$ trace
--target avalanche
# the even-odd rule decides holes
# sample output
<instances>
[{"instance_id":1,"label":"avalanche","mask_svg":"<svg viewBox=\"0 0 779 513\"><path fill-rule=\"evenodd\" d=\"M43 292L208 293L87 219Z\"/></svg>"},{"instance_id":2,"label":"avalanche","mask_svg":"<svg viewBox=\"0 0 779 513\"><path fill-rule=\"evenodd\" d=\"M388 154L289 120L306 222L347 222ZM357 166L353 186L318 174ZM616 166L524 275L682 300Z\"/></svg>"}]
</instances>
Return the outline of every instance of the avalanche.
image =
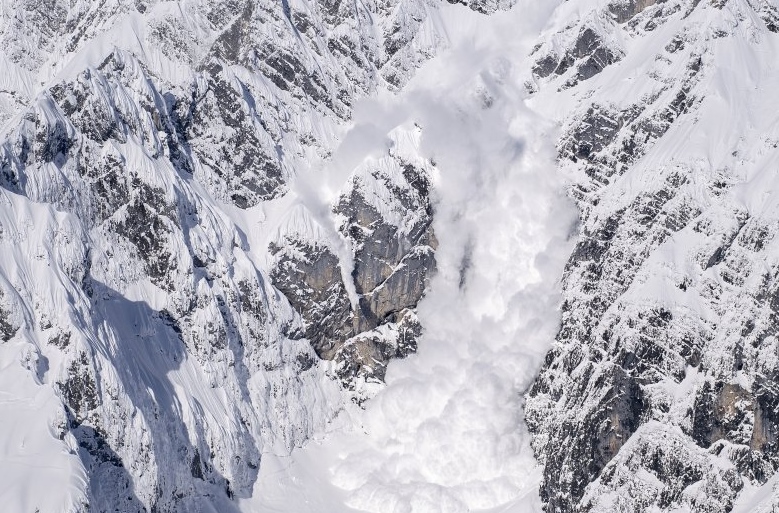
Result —
<instances>
[{"instance_id":1,"label":"avalanche","mask_svg":"<svg viewBox=\"0 0 779 513\"><path fill-rule=\"evenodd\" d=\"M330 496L332 507L371 510L393 504L429 506L436 496L453 508L487 508L534 495L537 473L522 426L521 397L555 332L557 295L553 294L572 221L554 174L553 127L524 106L530 41L552 9L523 4L494 18L487 14L510 7L509 1L474 1L464 5L411 0L376 3L111 0L107 3L16 0L0 5L0 81L0 192L0 316L3 432L2 502L13 511L222 511L278 508L318 509L312 495ZM315 462L313 469L284 470L287 461ZM374 477L364 482L354 476L367 466ZM324 442L288 454L312 438ZM403 365L386 364L420 350ZM462 459L455 473L446 458Z\"/></svg>"},{"instance_id":2,"label":"avalanche","mask_svg":"<svg viewBox=\"0 0 779 513\"><path fill-rule=\"evenodd\" d=\"M528 58L534 35L544 26L554 6L517 4L512 10L489 19L452 6L442 12L442 21L450 40L450 48L424 65L401 94L383 93L356 106L353 129L381 134L412 123L422 127L420 153L436 162L434 229L439 242L437 251L438 271L417 311L425 329L416 355L389 365L385 387L359 411L345 412L333 428L287 458L278 458L272 470L260 475L253 499L241 504L245 511L307 511L312 510L389 512L482 511L500 507L500 511L540 511L539 473L523 423L522 398L553 339L558 325L558 283L577 216L565 199L554 161L555 126L527 107ZM380 137L360 148L365 155L382 150Z\"/></svg>"},{"instance_id":3,"label":"avalanche","mask_svg":"<svg viewBox=\"0 0 779 513\"><path fill-rule=\"evenodd\" d=\"M9 0L0 2L0 466L0 505L13 512L365 512L484 511L740 513L775 509L779 443L779 217L777 213L779 7L775 0L380 0L104 0Z\"/></svg>"}]
</instances>

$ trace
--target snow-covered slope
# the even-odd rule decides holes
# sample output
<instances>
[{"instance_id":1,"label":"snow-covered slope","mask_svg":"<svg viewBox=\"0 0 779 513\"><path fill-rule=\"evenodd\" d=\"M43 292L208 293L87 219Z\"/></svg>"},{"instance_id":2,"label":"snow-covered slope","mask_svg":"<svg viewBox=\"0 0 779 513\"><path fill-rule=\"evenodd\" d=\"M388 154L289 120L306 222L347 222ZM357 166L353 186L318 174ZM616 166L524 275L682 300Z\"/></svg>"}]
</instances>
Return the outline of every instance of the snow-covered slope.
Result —
<instances>
[{"instance_id":1,"label":"snow-covered slope","mask_svg":"<svg viewBox=\"0 0 779 513\"><path fill-rule=\"evenodd\" d=\"M283 0L11 0L0 3L0 425L0 501L8 511L412 511L772 511L779 458L776 250L778 165L779 7L774 0L517 0Z\"/></svg>"},{"instance_id":2,"label":"snow-covered slope","mask_svg":"<svg viewBox=\"0 0 779 513\"><path fill-rule=\"evenodd\" d=\"M384 325L375 345L412 346L418 328L412 311L423 291L425 273L434 266L431 256L427 189L419 187L429 170L408 155L406 132L399 133L397 156L384 165L388 179L358 169L360 145L333 171L328 157L347 127L352 101L381 87L394 88L406 81L415 67L447 42L437 26L436 3L394 1L377 5L306 2L68 2L23 0L0 5L3 95L0 152L3 257L0 261L0 320L3 342L3 454L3 504L12 511L231 511L237 506L229 499L251 495L263 453L287 453L323 427L348 401L334 375L356 387L376 373L374 362L344 355L336 366L317 357L318 342L341 346L351 337ZM394 210L375 213L396 229L381 235L399 246L389 265L416 269L411 277L401 269L378 275L388 294L361 285L350 275L360 254L350 228L348 215L361 173L371 177L364 190L382 195L379 204L397 198ZM280 241L300 250L294 255L311 260L348 294L344 315L357 320L362 302L375 302L370 323L330 338L326 321L308 316L292 287L303 284L279 279L290 262L279 259ZM335 255L327 263L299 249L309 243ZM322 297L319 307L327 319L342 311ZM333 191L320 187L322 177L333 181ZM419 217L418 226L406 223L408 215Z\"/></svg>"}]
</instances>

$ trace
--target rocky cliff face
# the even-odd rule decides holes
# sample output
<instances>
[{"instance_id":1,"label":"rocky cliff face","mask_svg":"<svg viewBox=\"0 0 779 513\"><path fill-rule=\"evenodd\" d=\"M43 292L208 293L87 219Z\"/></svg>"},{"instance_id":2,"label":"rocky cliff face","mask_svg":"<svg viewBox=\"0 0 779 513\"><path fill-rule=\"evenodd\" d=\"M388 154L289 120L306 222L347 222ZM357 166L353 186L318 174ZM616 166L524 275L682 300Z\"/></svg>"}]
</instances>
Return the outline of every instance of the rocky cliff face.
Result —
<instances>
[{"instance_id":1,"label":"rocky cliff face","mask_svg":"<svg viewBox=\"0 0 779 513\"><path fill-rule=\"evenodd\" d=\"M355 170L332 209L338 222L336 239L350 248L351 270L348 274L342 272L336 249L329 244L327 233L302 226L304 214L297 213L271 250L275 262L271 274L274 285L285 294L306 323L306 335L319 356L337 363L336 373L348 388L353 388L366 380L381 383L388 361L394 357L402 357L414 351L417 337L421 329L412 310L424 294L428 276L435 268L429 172L432 166L419 157L419 127L402 127L394 132L388 154L380 159L367 161Z\"/></svg>"},{"instance_id":2,"label":"rocky cliff face","mask_svg":"<svg viewBox=\"0 0 779 513\"><path fill-rule=\"evenodd\" d=\"M545 474L541 492L548 511L691 511L722 512L772 507L775 499L752 502L753 491L768 482L779 464L776 449L775 314L772 299L777 269L771 242L777 225L770 181L774 179L779 156L769 92L779 78L769 56L777 46L774 6L767 2L613 2L573 14L573 8L561 7L561 15L571 17L537 46L536 73L539 105L552 96L571 103L572 113L558 114L564 128L558 144L560 166L572 179L571 193L581 210L580 239L565 271L562 325L556 343L528 396L527 418Z\"/></svg>"}]
</instances>

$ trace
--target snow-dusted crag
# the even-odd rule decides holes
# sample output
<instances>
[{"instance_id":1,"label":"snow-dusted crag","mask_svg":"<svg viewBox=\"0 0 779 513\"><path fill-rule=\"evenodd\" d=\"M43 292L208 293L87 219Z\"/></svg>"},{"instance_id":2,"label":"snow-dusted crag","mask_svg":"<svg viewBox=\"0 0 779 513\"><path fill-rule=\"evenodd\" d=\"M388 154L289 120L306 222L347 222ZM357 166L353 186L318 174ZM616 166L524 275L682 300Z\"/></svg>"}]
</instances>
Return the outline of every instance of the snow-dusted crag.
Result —
<instances>
[{"instance_id":1,"label":"snow-dusted crag","mask_svg":"<svg viewBox=\"0 0 779 513\"><path fill-rule=\"evenodd\" d=\"M421 328L413 311L424 292L429 273L435 269L429 172L431 166L418 156L419 129L402 127L393 133L388 154L378 159L367 159L351 176L333 208L338 223L336 237L350 248L351 271L347 278L342 277L337 250L328 243L328 233L310 226L305 212L293 211L288 225L283 228L281 240L270 244L274 262L271 275L274 285L285 294L306 322L306 336L320 357L337 361L337 373L348 387L353 388L364 380L382 381L387 362L394 356L402 357L414 351ZM346 283L354 288L350 293Z\"/></svg>"},{"instance_id":2,"label":"snow-dusted crag","mask_svg":"<svg viewBox=\"0 0 779 513\"><path fill-rule=\"evenodd\" d=\"M779 40L776 3L761 1L624 1L612 2L569 2L559 7L555 24L536 46L533 89L537 89L535 104L560 120L564 130L558 144L560 167L572 181L571 192L581 210L580 239L565 271L562 325L555 345L528 396L526 416L545 475L541 493L548 511L675 511L720 512L772 508L772 477L779 466L776 322L776 198L773 190L779 163L776 87L779 83L775 57Z\"/></svg>"}]
</instances>

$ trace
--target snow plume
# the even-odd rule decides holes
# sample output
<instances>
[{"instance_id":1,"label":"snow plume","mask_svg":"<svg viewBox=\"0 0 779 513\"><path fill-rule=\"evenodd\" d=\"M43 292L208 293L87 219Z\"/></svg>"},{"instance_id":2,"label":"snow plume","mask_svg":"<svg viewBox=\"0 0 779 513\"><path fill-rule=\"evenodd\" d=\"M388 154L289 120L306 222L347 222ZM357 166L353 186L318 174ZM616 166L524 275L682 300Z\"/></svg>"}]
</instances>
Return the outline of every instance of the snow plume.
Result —
<instances>
[{"instance_id":1,"label":"snow plume","mask_svg":"<svg viewBox=\"0 0 779 513\"><path fill-rule=\"evenodd\" d=\"M311 444L293 457L288 473L304 490L319 464L335 487L332 501L344 501L347 509L380 513L462 512L505 507L499 511L529 511L541 505L537 495L538 471L523 422L522 399L553 340L559 321L559 278L571 247L570 234L576 220L575 210L565 199L554 161L554 127L528 109L521 71L530 67L521 62L531 49L522 34L534 35L554 6L534 6L523 2L508 13L486 18L454 5L442 14L451 40L451 49L429 63L400 96L387 94L357 106L354 126L373 134L362 141L383 141L375 135L412 121L422 127L421 153L436 163L435 233L440 242L437 251L438 272L418 310L425 330L416 355L389 365L385 388L354 416L357 432L326 435L321 445ZM301 500L300 510L324 508L322 496ZM289 511L298 506L269 500L264 507ZM373 148L360 148L367 155ZM353 144L360 139L346 137Z\"/></svg>"}]
</instances>

